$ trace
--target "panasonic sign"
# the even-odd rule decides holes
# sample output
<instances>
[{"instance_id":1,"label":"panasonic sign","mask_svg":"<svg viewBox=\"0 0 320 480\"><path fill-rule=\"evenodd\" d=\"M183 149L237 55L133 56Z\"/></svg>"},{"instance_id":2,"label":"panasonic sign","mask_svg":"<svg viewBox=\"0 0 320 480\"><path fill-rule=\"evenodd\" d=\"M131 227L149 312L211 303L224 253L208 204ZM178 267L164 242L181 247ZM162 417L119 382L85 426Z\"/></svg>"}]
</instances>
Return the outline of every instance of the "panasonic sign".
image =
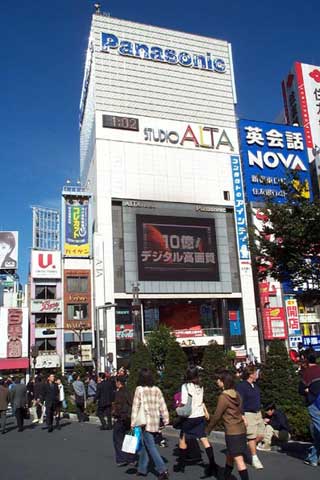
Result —
<instances>
[{"instance_id":1,"label":"panasonic sign","mask_svg":"<svg viewBox=\"0 0 320 480\"><path fill-rule=\"evenodd\" d=\"M214 58L209 51L205 54L195 54L184 51L177 51L173 49L145 44L146 43L135 42L119 39L115 34L102 32L101 37L101 47L103 52L110 53L110 50L117 50L120 55L149 60L162 63L166 63L174 65L178 64L182 66L216 72L222 74L226 72L226 66L225 61L221 58Z\"/></svg>"}]
</instances>

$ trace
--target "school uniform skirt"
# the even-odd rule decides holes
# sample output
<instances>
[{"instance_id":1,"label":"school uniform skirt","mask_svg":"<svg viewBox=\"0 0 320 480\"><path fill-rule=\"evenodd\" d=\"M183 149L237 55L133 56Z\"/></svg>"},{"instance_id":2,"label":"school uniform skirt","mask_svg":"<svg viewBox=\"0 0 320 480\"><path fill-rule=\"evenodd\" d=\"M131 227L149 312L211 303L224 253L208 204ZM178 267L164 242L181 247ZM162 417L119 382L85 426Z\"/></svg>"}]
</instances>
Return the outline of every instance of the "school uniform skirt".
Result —
<instances>
[{"instance_id":1,"label":"school uniform skirt","mask_svg":"<svg viewBox=\"0 0 320 480\"><path fill-rule=\"evenodd\" d=\"M181 428L181 432L180 436L182 437L184 434L198 439L206 437L205 428L206 426L205 417L197 417L195 418L187 418L183 420Z\"/></svg>"},{"instance_id":2,"label":"school uniform skirt","mask_svg":"<svg viewBox=\"0 0 320 480\"><path fill-rule=\"evenodd\" d=\"M230 455L234 457L237 456L243 455L246 453L247 449L247 439L246 434L228 435L226 433L225 437L227 452Z\"/></svg>"}]
</instances>

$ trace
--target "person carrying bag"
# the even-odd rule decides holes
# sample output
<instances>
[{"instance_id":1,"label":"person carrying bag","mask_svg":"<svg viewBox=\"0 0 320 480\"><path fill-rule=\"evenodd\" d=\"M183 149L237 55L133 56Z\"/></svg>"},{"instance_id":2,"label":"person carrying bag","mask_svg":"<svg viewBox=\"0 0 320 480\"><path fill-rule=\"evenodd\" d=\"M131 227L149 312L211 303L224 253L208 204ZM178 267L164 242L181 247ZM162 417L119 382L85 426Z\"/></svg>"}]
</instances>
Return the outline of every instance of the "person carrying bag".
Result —
<instances>
[{"instance_id":1,"label":"person carrying bag","mask_svg":"<svg viewBox=\"0 0 320 480\"><path fill-rule=\"evenodd\" d=\"M137 476L144 476L147 474L150 455L154 463L155 467L159 474L158 479L161 480L168 479L168 472L165 464L157 449L155 442L155 437L159 430L160 422L160 416L162 417L164 425L169 425L169 413L162 393L160 389L154 385L154 381L151 370L144 368L140 371L138 382L138 386L135 391L132 408L131 421L131 428L137 427L141 427L141 434L142 446L139 455L138 469Z\"/></svg>"}]
</instances>

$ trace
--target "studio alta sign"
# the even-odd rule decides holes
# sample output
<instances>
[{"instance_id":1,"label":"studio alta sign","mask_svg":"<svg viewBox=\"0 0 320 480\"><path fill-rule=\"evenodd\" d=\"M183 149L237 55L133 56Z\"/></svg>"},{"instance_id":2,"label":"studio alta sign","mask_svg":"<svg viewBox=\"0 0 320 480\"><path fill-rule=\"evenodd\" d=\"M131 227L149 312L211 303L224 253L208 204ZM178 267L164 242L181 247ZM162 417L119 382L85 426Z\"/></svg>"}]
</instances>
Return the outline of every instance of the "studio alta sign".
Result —
<instances>
[{"instance_id":1,"label":"studio alta sign","mask_svg":"<svg viewBox=\"0 0 320 480\"><path fill-rule=\"evenodd\" d=\"M190 148L198 148L209 149L226 153L231 153L235 151L236 141L236 132L234 129L230 129L218 127L185 124L179 125L175 124L172 128L156 128L148 127L144 128L144 141L172 146L178 146Z\"/></svg>"},{"instance_id":2,"label":"studio alta sign","mask_svg":"<svg viewBox=\"0 0 320 480\"><path fill-rule=\"evenodd\" d=\"M179 65L192 68L215 72L222 74L226 72L226 65L224 59L217 57L213 57L211 53L200 54L190 53L186 51L178 51L174 49L153 45L149 45L145 43L130 41L126 39L120 39L115 34L102 32L101 37L101 47L103 52L110 53L111 50L117 51L119 55L120 55L174 65Z\"/></svg>"}]
</instances>

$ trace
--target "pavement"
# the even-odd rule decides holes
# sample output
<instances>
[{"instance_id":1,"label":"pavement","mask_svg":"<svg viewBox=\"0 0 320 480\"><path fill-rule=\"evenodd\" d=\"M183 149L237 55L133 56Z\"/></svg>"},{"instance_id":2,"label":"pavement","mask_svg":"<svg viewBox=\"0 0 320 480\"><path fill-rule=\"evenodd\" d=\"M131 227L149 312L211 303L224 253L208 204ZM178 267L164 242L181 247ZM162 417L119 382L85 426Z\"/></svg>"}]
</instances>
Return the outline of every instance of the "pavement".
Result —
<instances>
[{"instance_id":1,"label":"pavement","mask_svg":"<svg viewBox=\"0 0 320 480\"><path fill-rule=\"evenodd\" d=\"M35 480L40 478L47 480L134 480L136 470L132 467L116 467L114 459L112 440L112 432L100 430L98 425L91 422L80 424L70 419L63 419L61 431L55 430L49 434L44 425L32 426L29 422L23 432L18 432L14 419L10 418L7 423L8 433L0 436L0 480ZM311 467L304 464L302 460L308 445L293 442L288 445L287 453L265 452L259 452L259 456L265 468L258 471L248 466L250 480L320 480L320 467ZM160 452L167 463L171 479L182 480L191 480L200 479L204 473L202 465L188 465L184 474L173 472L177 442L177 432L172 429L168 429L165 434L169 444L168 448L161 448ZM225 457L225 452L222 434L214 435L214 450L217 462L221 466L219 478L223 478L223 468ZM147 478L154 480L156 476L152 468ZM234 471L232 480L240 479L238 474ZM203 460L207 461L204 453Z\"/></svg>"}]
</instances>

